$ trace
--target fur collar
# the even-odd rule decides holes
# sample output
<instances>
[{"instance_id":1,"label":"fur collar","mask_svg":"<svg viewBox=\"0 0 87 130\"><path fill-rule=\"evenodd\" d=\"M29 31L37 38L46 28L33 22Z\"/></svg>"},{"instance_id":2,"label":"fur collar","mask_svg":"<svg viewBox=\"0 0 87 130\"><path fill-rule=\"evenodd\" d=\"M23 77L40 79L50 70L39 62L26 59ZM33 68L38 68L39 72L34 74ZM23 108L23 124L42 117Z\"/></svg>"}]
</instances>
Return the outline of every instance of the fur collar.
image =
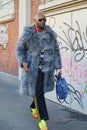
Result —
<instances>
[{"instance_id":1,"label":"fur collar","mask_svg":"<svg viewBox=\"0 0 87 130\"><path fill-rule=\"evenodd\" d=\"M46 25L45 27L45 31L48 33L55 39L57 38L57 36L56 32L53 31L49 25Z\"/></svg>"},{"instance_id":2,"label":"fur collar","mask_svg":"<svg viewBox=\"0 0 87 130\"><path fill-rule=\"evenodd\" d=\"M34 25L30 25L32 26L26 26L24 29L24 36L23 34L24 39L25 39L29 40L35 31L34 30ZM48 34L49 32L49 36L50 34L55 40L57 38L57 34L53 31L49 25L45 25L45 30Z\"/></svg>"}]
</instances>

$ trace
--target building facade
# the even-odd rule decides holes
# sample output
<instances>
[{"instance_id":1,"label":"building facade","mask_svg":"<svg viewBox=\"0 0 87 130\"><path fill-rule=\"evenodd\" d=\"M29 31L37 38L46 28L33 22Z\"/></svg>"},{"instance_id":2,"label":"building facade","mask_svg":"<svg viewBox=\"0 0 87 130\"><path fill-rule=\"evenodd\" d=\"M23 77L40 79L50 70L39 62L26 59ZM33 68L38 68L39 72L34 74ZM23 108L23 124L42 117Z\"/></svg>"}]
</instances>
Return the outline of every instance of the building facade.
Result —
<instances>
[{"instance_id":1,"label":"building facade","mask_svg":"<svg viewBox=\"0 0 87 130\"><path fill-rule=\"evenodd\" d=\"M17 74L17 63L15 54L15 50L16 44L18 38L19 32L19 28L18 30L19 26L19 2L18 0L12 1L14 0L10 0L4 1L6 0L0 0L0 71L12 74L15 74L13 75Z\"/></svg>"},{"instance_id":2,"label":"building facade","mask_svg":"<svg viewBox=\"0 0 87 130\"><path fill-rule=\"evenodd\" d=\"M83 0L75 0L77 1L71 0L54 0L50 2L49 2L46 4L39 7L46 15L47 17L47 24L48 24L57 32L59 45L62 59L62 66L63 64L62 71L62 76L66 78L68 85L70 89L70 92L65 102L60 102L64 105L73 109L81 112L87 114L87 91L87 57L87 21L87 1ZM52 100L58 102L56 99L55 89L54 92L47 94L47 98L51 99L52 96Z\"/></svg>"},{"instance_id":3,"label":"building facade","mask_svg":"<svg viewBox=\"0 0 87 130\"><path fill-rule=\"evenodd\" d=\"M18 65L15 53L16 44L18 39L22 32L24 26L33 23L33 18L36 12L39 10L43 11L46 14L47 18L47 24L49 24L57 34L58 35L58 39L62 61L63 66L62 71L63 76L66 78L68 85L70 89L70 92L66 100L66 101L62 102L62 104L73 109L82 113L87 114L87 84L87 54L87 1L85 0L33 0L0 0L1 1L0 6L0 12L3 11L1 7L5 7L7 2L7 7L9 7L9 5L12 5L11 12L7 11L10 14L6 14L6 9L4 12L3 17L1 13L0 16L0 71L1 71L15 75L18 75ZM55 90L51 93L46 94L47 98L52 100L53 101L58 102L56 98Z\"/></svg>"}]
</instances>

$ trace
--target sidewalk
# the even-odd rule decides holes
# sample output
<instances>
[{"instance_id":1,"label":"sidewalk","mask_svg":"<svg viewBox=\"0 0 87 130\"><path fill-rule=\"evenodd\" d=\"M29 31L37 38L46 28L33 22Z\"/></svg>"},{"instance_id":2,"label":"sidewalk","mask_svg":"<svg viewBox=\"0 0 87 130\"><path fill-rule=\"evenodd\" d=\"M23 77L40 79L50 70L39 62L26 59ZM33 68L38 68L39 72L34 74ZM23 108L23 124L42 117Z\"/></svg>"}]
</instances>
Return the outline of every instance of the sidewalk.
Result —
<instances>
[{"instance_id":1,"label":"sidewalk","mask_svg":"<svg viewBox=\"0 0 87 130\"><path fill-rule=\"evenodd\" d=\"M39 130L37 123L37 120L33 118L29 109L29 107L32 101L32 97L26 96L20 96L18 92L18 85L19 87L18 78L15 76L3 73L0 72L0 130ZM46 100L47 105L49 114L50 120L47 121L47 123L49 130L87 130L87 116L84 115L76 112L72 110L61 105L55 103L48 100Z\"/></svg>"}]
</instances>

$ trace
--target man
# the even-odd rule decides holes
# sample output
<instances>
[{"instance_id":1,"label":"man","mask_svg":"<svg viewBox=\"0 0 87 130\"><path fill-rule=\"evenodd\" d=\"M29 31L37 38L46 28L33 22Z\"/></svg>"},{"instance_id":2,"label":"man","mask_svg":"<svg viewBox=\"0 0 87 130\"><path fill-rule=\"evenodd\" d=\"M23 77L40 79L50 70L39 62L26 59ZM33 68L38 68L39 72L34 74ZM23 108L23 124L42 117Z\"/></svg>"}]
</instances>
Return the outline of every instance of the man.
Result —
<instances>
[{"instance_id":1,"label":"man","mask_svg":"<svg viewBox=\"0 0 87 130\"><path fill-rule=\"evenodd\" d=\"M44 14L40 12L35 15L35 25L28 26L24 28L24 31L18 42L17 46L17 50L16 50L18 61L20 65L24 70L23 74L22 75L21 88L22 88L21 92L24 94L26 93L32 96L33 96L33 101L30 107L33 117L38 118L38 125L40 129L41 130L48 130L46 123L46 119L47 121L49 118L44 95L45 93L53 90L54 88L54 74L55 70L60 72L61 70L61 60L58 43L57 42L57 36L55 32L47 25L45 24L46 22L46 18Z\"/></svg>"}]
</instances>

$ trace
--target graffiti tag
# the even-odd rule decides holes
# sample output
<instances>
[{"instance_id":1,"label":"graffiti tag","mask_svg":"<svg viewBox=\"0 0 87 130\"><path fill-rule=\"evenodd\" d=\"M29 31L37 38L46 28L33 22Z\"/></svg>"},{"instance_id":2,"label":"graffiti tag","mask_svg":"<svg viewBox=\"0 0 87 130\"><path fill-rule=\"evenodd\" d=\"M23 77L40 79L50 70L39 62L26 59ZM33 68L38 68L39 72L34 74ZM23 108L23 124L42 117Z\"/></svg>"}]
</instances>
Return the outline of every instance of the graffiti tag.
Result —
<instances>
[{"instance_id":1,"label":"graffiti tag","mask_svg":"<svg viewBox=\"0 0 87 130\"><path fill-rule=\"evenodd\" d=\"M7 45L8 41L8 35L7 31L8 27L6 26L0 26L0 45L5 49Z\"/></svg>"}]
</instances>

